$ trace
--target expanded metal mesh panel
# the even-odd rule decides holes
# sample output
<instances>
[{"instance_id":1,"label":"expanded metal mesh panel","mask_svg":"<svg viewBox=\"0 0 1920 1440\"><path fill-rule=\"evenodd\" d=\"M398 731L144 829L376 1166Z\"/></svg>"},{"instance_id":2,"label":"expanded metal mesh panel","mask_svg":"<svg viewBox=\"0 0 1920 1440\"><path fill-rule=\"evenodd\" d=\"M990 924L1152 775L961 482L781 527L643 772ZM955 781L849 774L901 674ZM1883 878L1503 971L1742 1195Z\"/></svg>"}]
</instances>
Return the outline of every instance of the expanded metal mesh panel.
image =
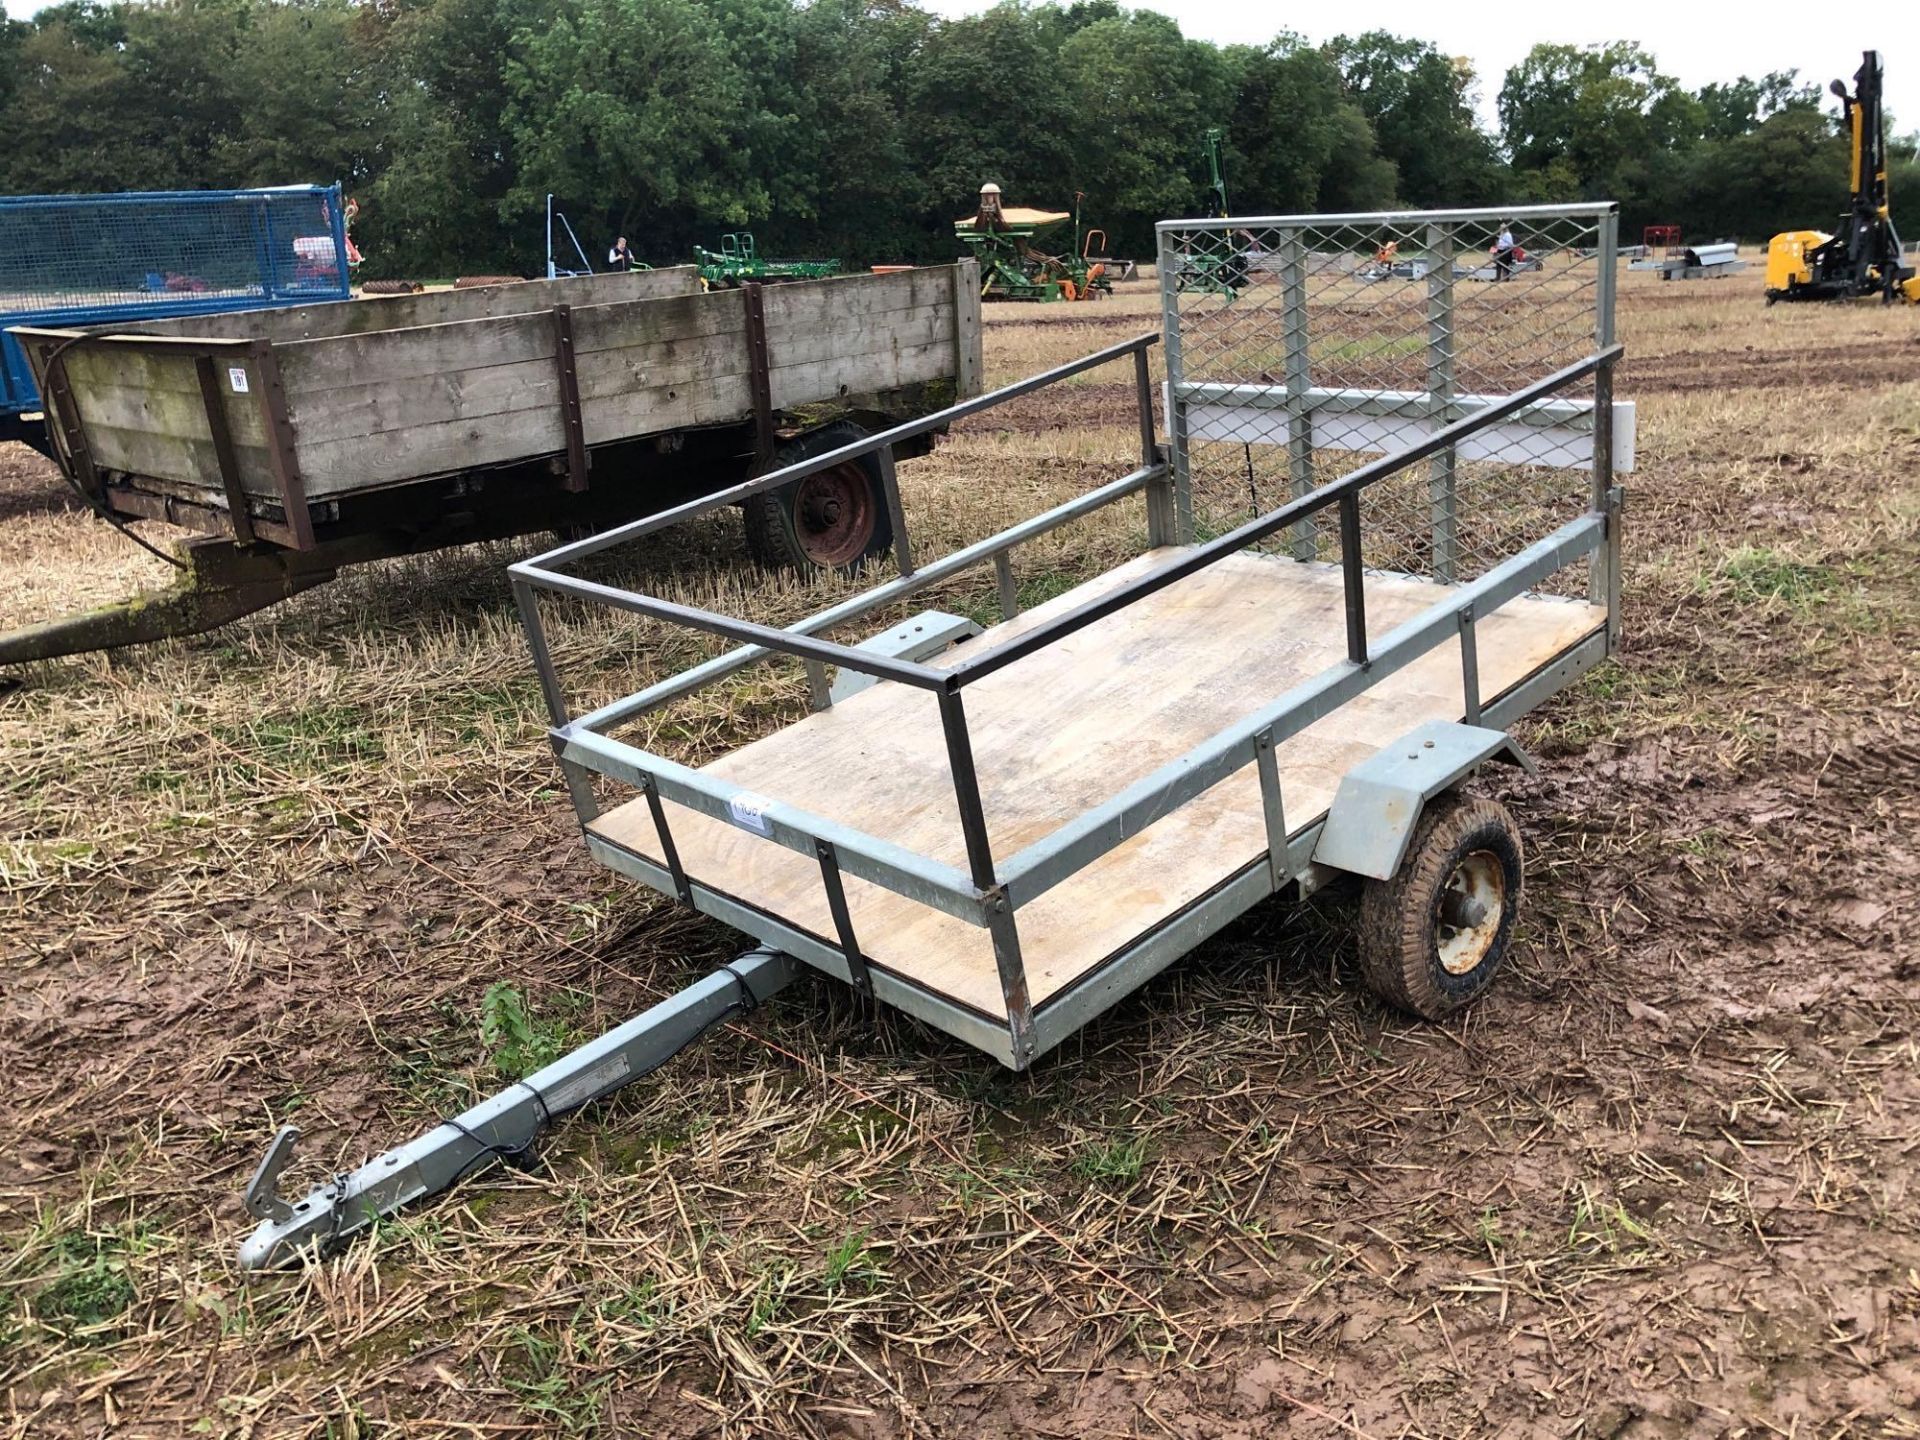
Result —
<instances>
[{"instance_id":1,"label":"expanded metal mesh panel","mask_svg":"<svg viewBox=\"0 0 1920 1440\"><path fill-rule=\"evenodd\" d=\"M1383 454L1403 450L1445 425L1591 355L1610 330L1612 215L1599 206L1468 218L1457 213L1176 222L1160 228L1160 257L1177 459L1183 457L1197 535L1218 534ZM1448 581L1471 580L1588 509L1593 387L1590 379L1568 386L1553 400L1368 488L1360 498L1365 565ZM1305 558L1338 558L1338 515L1328 508L1275 547Z\"/></svg>"},{"instance_id":2,"label":"expanded metal mesh panel","mask_svg":"<svg viewBox=\"0 0 1920 1440\"><path fill-rule=\"evenodd\" d=\"M0 197L0 314L18 318L129 307L223 307L254 301L265 304L300 299L345 298L347 285L336 192L313 186L275 190Z\"/></svg>"}]
</instances>

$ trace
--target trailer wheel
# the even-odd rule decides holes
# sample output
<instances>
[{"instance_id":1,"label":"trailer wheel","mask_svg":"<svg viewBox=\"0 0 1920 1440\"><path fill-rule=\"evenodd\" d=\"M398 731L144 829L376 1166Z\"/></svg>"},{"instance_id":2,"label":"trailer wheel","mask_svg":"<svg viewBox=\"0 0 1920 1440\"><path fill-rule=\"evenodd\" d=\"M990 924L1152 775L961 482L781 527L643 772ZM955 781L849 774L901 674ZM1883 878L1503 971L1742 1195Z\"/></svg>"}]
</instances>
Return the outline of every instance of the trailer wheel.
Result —
<instances>
[{"instance_id":1,"label":"trailer wheel","mask_svg":"<svg viewBox=\"0 0 1920 1440\"><path fill-rule=\"evenodd\" d=\"M749 552L763 565L804 570L834 569L853 574L870 558L889 551L894 540L878 459L871 454L797 481L779 490L751 497L742 503ZM839 422L808 433L781 449L774 458L776 467L791 464L864 438L867 432L851 422Z\"/></svg>"},{"instance_id":2,"label":"trailer wheel","mask_svg":"<svg viewBox=\"0 0 1920 1440\"><path fill-rule=\"evenodd\" d=\"M1489 799L1448 791L1428 802L1397 875L1386 881L1368 880L1363 890L1359 935L1362 970L1369 987L1384 1000L1425 1019L1440 1020L1474 999L1489 985L1504 961L1522 890L1523 853L1519 832L1506 808Z\"/></svg>"}]
</instances>

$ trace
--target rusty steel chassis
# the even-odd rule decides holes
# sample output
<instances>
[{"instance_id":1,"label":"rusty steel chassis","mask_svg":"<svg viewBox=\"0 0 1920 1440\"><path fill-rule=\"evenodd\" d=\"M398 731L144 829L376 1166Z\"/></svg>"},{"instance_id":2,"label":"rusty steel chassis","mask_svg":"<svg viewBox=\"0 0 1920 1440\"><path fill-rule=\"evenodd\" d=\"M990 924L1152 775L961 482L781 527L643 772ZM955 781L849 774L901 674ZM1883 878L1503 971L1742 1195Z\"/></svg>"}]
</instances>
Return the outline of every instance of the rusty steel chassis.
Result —
<instances>
[{"instance_id":1,"label":"rusty steel chassis","mask_svg":"<svg viewBox=\"0 0 1920 1440\"><path fill-rule=\"evenodd\" d=\"M206 631L331 580L346 566L547 530L594 529L631 520L637 512L714 493L716 475L725 483L766 468L782 440L795 434L771 404L770 366L760 286L743 285L753 417L748 421L588 446L585 439L574 359L571 306L551 310L566 447L563 452L309 504L299 466L274 344L262 338L208 339L117 331L37 332L29 343L44 380L45 436L18 435L52 457L92 508L108 518L161 521L201 533L177 548L182 574L168 590L0 634L0 664L14 664ZM66 367L67 354L92 343L193 358L224 507L118 482L94 464ZM217 379L221 363L243 356L262 378L257 397L278 495L264 502L244 489ZM838 415L873 427L897 419L882 396L875 407ZM927 453L931 426L901 458ZM622 478L618 485L591 486L594 470Z\"/></svg>"}]
</instances>

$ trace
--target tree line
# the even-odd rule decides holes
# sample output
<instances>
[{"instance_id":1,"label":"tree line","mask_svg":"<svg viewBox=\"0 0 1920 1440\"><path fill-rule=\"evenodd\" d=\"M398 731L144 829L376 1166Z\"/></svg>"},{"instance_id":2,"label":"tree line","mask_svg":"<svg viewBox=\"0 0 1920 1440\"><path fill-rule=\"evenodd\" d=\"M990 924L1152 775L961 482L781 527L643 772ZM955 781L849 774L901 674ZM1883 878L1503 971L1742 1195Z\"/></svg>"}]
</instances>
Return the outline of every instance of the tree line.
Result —
<instances>
[{"instance_id":1,"label":"tree line","mask_svg":"<svg viewBox=\"0 0 1920 1440\"><path fill-rule=\"evenodd\" d=\"M753 228L763 253L834 255L851 265L953 256L952 223L992 179L1010 203L1067 209L1081 192L1087 221L1108 231L1115 254L1150 255L1155 219L1205 212L1205 131L1223 129L1227 188L1239 214L1612 199L1623 205L1623 239L1650 223L1678 223L1691 237L1757 240L1783 228L1830 227L1846 199L1846 150L1831 98L1790 70L1686 90L1638 44L1540 45L1499 80L1496 131L1478 123L1474 69L1427 43L1377 30L1315 46L1285 32L1263 47L1215 45L1185 37L1172 19L1105 0L1002 5L970 18L944 19L898 0L157 0L145 4L68 0L0 30L0 193L196 188L341 180L361 203L355 230L370 276L540 270L549 192L598 261L617 233L645 260L677 263L727 229ZM1896 146L1895 212L1920 217L1920 168L1911 139Z\"/></svg>"}]
</instances>

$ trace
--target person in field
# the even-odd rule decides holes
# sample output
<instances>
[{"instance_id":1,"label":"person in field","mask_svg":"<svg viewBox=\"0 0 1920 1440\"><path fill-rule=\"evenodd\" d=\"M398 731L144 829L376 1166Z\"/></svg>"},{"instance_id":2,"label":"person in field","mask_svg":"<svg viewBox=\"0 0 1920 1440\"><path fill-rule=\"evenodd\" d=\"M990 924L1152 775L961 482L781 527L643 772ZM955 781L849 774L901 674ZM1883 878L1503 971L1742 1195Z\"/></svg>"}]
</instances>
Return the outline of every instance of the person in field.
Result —
<instances>
[{"instance_id":1,"label":"person in field","mask_svg":"<svg viewBox=\"0 0 1920 1440\"><path fill-rule=\"evenodd\" d=\"M1504 224L1493 247L1493 257L1497 281L1504 281L1511 278L1514 266L1515 241L1510 224Z\"/></svg>"}]
</instances>

